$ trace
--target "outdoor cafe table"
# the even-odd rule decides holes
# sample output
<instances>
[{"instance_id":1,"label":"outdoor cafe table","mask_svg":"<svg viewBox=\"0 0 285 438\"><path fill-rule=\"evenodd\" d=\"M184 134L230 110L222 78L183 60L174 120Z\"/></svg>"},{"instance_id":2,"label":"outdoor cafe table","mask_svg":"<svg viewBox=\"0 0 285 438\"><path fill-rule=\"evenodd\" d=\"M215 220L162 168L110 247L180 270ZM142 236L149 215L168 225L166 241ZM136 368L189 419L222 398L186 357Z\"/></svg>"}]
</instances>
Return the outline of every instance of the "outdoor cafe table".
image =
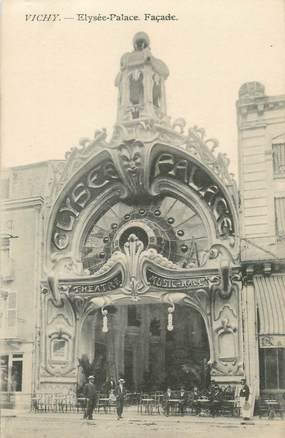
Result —
<instances>
[{"instance_id":1,"label":"outdoor cafe table","mask_svg":"<svg viewBox=\"0 0 285 438\"><path fill-rule=\"evenodd\" d=\"M155 402L154 398L145 398L141 399L140 409L140 413L142 413L143 405L144 407L144 412L150 414L154 413L153 412L153 409Z\"/></svg>"},{"instance_id":2,"label":"outdoor cafe table","mask_svg":"<svg viewBox=\"0 0 285 438\"><path fill-rule=\"evenodd\" d=\"M174 408L174 412L177 413L179 412L179 408L181 403L181 400L179 399L169 399L168 402L170 404L170 408Z\"/></svg>"},{"instance_id":3,"label":"outdoor cafe table","mask_svg":"<svg viewBox=\"0 0 285 438\"><path fill-rule=\"evenodd\" d=\"M160 414L161 412L161 407L163 407L163 403L165 396L164 394L153 394L154 402L154 407L157 413Z\"/></svg>"},{"instance_id":4,"label":"outdoor cafe table","mask_svg":"<svg viewBox=\"0 0 285 438\"><path fill-rule=\"evenodd\" d=\"M201 399L197 399L198 406L200 407L201 411L200 410L200 415L207 415L209 411L211 405L211 401L209 399L205 398L199 398Z\"/></svg>"},{"instance_id":5,"label":"outdoor cafe table","mask_svg":"<svg viewBox=\"0 0 285 438\"><path fill-rule=\"evenodd\" d=\"M102 407L105 413L106 412L109 410L110 404L110 399L108 398L99 398L97 408L98 412L98 414L101 407Z\"/></svg>"},{"instance_id":6,"label":"outdoor cafe table","mask_svg":"<svg viewBox=\"0 0 285 438\"><path fill-rule=\"evenodd\" d=\"M265 400L265 404L267 405L268 409L268 415L271 416L275 416L280 410L280 405L278 401L276 400Z\"/></svg>"},{"instance_id":7,"label":"outdoor cafe table","mask_svg":"<svg viewBox=\"0 0 285 438\"><path fill-rule=\"evenodd\" d=\"M80 409L84 409L86 406L86 400L88 400L84 397L78 397L77 400L76 409L77 407L77 413Z\"/></svg>"},{"instance_id":8,"label":"outdoor cafe table","mask_svg":"<svg viewBox=\"0 0 285 438\"><path fill-rule=\"evenodd\" d=\"M237 407L236 400L232 399L228 399L230 400L221 400L220 407L221 405L221 411L224 416L226 413L230 413L233 416L239 416L239 410Z\"/></svg>"}]
</instances>

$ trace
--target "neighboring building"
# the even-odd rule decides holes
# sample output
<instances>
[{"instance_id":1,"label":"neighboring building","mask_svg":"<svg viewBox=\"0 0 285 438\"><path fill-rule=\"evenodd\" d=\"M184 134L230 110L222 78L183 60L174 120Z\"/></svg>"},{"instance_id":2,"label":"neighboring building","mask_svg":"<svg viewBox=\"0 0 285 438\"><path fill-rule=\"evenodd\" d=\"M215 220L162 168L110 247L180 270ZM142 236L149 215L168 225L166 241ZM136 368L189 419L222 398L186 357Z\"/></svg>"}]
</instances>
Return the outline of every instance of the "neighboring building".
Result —
<instances>
[{"instance_id":1,"label":"neighboring building","mask_svg":"<svg viewBox=\"0 0 285 438\"><path fill-rule=\"evenodd\" d=\"M239 139L239 185L241 201L240 216L241 260L245 279L244 298L250 305L245 321L249 326L250 339L245 344L247 360L252 377L256 382L256 386L263 391L284 391L285 387L285 246L285 96L266 96L264 86L256 81L244 84L240 89L237 108Z\"/></svg>"},{"instance_id":2,"label":"neighboring building","mask_svg":"<svg viewBox=\"0 0 285 438\"><path fill-rule=\"evenodd\" d=\"M43 234L43 220L44 208L47 202L51 175L51 168L57 162L47 162L12 168L2 172L1 181L1 196L2 200L1 217L1 252L0 319L1 383L2 397L5 401L5 393L16 392L16 404L29 403L30 395L34 389L37 373L38 338L40 331L40 301L39 286L42 274L43 258L42 244Z\"/></svg>"},{"instance_id":3,"label":"neighboring building","mask_svg":"<svg viewBox=\"0 0 285 438\"><path fill-rule=\"evenodd\" d=\"M1 313L1 336L0 343L2 386L3 393L16 392L16 405L28 405L32 393L80 391L87 374L95 372L98 383L103 384L106 378L124 375L130 388L163 388L167 382L175 387L181 384L206 386L211 378L218 383L237 385L245 375L258 396L260 390L284 390L284 319L281 312L285 310L284 249L284 166L285 98L265 97L262 84L252 83L242 85L237 105L239 137L240 193L228 169L229 160L223 152L214 152L218 142L206 138L204 130L195 127L184 132L186 123L182 118L171 121L166 111L165 83L169 73L166 65L152 55L147 34L141 33L134 36L134 50L122 56L119 73L115 82L119 93L117 119L111 141L107 143L105 129L96 131L93 139L85 139L69 151L63 161L52 161L8 169L2 174ZM274 379L269 377L274 368Z\"/></svg>"}]
</instances>

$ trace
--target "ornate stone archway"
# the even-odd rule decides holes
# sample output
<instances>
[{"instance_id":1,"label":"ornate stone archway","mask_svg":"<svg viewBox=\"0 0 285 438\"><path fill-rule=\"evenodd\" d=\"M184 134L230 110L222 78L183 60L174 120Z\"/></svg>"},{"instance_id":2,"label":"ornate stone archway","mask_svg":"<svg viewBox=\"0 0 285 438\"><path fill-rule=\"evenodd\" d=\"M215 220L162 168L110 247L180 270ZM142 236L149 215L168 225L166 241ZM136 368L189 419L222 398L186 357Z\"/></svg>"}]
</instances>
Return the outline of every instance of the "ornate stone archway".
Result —
<instances>
[{"instance_id":1,"label":"ornate stone archway","mask_svg":"<svg viewBox=\"0 0 285 438\"><path fill-rule=\"evenodd\" d=\"M236 216L233 198L218 180L217 176L185 151L155 142L143 144L133 141L122 143L106 152L95 154L75 172L55 201L48 227L48 241L46 263L48 274L43 286L47 292L43 306L46 322L53 302L53 323L55 336L67 330L58 310L64 305L72 310L74 322L65 323L73 326L69 337L65 338L68 351L73 352L67 359L70 363L66 368L57 364L54 369L50 366L53 362L51 350L49 328L46 330L44 363L48 363L42 374L46 374L71 375L75 373L77 349L81 320L91 309L104 308L109 305L132 301L138 304L149 301L168 303L171 310L177 301L191 306L200 312L204 320L209 339L211 375L217 379L232 378L243 373L242 364L239 300L239 267L236 255L237 245L235 234ZM127 213L109 232L101 235L102 247L109 249L93 270L85 267L82 251L94 227L100 227L99 221L120 202L128 206ZM199 229L204 231L204 246L197 249L194 235L186 245L179 227L174 229L175 216L162 217L163 202L170 205L170 201L179 203L178 216L188 209L199 219ZM131 173L122 158L123 150L125 154L140 150L139 164ZM188 258L180 249L192 250L192 258ZM188 224L190 235L192 225Z\"/></svg>"},{"instance_id":2,"label":"ornate stone archway","mask_svg":"<svg viewBox=\"0 0 285 438\"><path fill-rule=\"evenodd\" d=\"M171 123L165 112L165 88L160 89L161 96L150 104L154 73L160 76L161 85L168 75L163 63L152 56L147 43L144 48L135 47L134 53L127 54L122 58L121 71L116 82L121 92L117 124L109 143L105 130L96 131L94 139L83 139L79 146L69 151L58 179L52 188L46 224L45 255L42 283L42 331L41 344L45 353L42 359L41 382L53 382L57 380L67 384L73 382L76 371L79 334L82 320L91 309L104 309L111 304L122 304L132 302L138 305L145 302L169 303L169 326L176 301L194 307L203 316L209 339L211 376L219 381L238 381L243 372L241 315L240 311L239 252L237 209L238 199L235 182L228 170L229 161L224 154L214 152L218 144L215 139L206 139L204 130L194 127L184 134L185 122L182 118ZM143 101L138 104L129 101L130 91L129 74L138 62L142 67ZM61 347L61 360L53 351L52 342ZM55 342L57 335L63 342ZM104 313L105 324L109 316Z\"/></svg>"}]
</instances>

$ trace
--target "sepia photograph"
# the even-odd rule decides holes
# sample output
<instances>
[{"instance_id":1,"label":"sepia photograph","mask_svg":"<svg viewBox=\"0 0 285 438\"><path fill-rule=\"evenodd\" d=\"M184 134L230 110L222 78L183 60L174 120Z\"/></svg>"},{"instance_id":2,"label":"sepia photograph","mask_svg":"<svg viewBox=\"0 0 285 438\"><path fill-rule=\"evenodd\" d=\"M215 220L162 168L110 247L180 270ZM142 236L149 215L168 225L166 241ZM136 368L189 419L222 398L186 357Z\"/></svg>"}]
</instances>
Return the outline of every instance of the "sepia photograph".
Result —
<instances>
[{"instance_id":1,"label":"sepia photograph","mask_svg":"<svg viewBox=\"0 0 285 438\"><path fill-rule=\"evenodd\" d=\"M285 0L145 0L142 4L125 0L2 0L1 5L1 35L0 312L0 429L2 438L106 438L229 437L281 438L285 432Z\"/></svg>"}]
</instances>

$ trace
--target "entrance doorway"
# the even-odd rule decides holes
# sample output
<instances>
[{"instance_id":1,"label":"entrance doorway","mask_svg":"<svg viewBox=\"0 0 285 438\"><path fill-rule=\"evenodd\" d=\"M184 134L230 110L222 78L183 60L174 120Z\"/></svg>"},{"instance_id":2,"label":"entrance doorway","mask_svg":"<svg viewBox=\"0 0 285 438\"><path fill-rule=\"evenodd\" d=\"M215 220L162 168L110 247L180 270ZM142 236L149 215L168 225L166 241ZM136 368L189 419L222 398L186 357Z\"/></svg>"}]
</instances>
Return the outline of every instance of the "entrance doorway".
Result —
<instances>
[{"instance_id":1,"label":"entrance doorway","mask_svg":"<svg viewBox=\"0 0 285 438\"><path fill-rule=\"evenodd\" d=\"M209 358L209 349L207 333L205 327L204 321L199 312L189 307L182 305L176 305L173 321L174 328L171 332L167 330L168 305L154 305L140 306L139 311L141 315L143 328L140 335L143 340L143 348L139 357L139 366L134 367L134 374L139 374L138 370L140 366L144 365L144 370L141 374L142 378L136 385L145 391L164 390L168 386L174 388L178 388L182 385L189 389L194 386L205 387L209 384L209 370L207 365Z\"/></svg>"},{"instance_id":2,"label":"entrance doorway","mask_svg":"<svg viewBox=\"0 0 285 438\"><path fill-rule=\"evenodd\" d=\"M209 347L207 333L203 319L199 312L185 305L176 305L173 320L174 327L172 331L167 331L168 306L164 304L134 304L130 305L111 306L108 313L108 333L102 333L103 324L101 312L97 311L87 317L82 329L81 340L81 358L88 358L85 373L95 374L97 385L103 388L106 381L112 376L116 381L121 376L125 378L127 389L134 391L143 391L164 390L168 385L175 389L182 385L189 389L196 385L203 388L209 384L209 372L207 364L209 359Z\"/></svg>"}]
</instances>

